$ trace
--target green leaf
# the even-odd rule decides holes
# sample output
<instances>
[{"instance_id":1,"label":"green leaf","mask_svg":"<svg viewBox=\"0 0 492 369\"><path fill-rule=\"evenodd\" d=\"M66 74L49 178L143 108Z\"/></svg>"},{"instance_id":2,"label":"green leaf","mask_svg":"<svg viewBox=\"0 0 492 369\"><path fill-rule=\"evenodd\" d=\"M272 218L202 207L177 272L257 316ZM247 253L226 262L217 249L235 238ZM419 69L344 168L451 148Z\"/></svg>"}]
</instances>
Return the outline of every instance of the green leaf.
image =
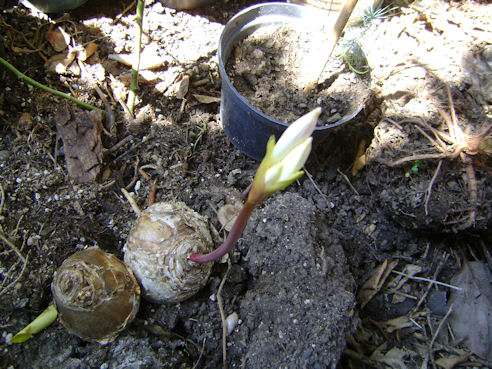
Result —
<instances>
[{"instance_id":1,"label":"green leaf","mask_svg":"<svg viewBox=\"0 0 492 369\"><path fill-rule=\"evenodd\" d=\"M265 190L265 197L268 196L272 195L274 193L284 189L285 188L301 177L305 173L302 171L297 171L299 172L291 173L293 174L283 181L278 182L268 187L269 188Z\"/></svg>"},{"instance_id":2,"label":"green leaf","mask_svg":"<svg viewBox=\"0 0 492 369\"><path fill-rule=\"evenodd\" d=\"M271 159L275 145L275 138L273 134L269 139L267 143L266 152L264 157L258 168L251 187L248 198L255 204L259 204L266 196L264 195L265 177L266 173L271 165Z\"/></svg>"},{"instance_id":3,"label":"green leaf","mask_svg":"<svg viewBox=\"0 0 492 369\"><path fill-rule=\"evenodd\" d=\"M51 305L46 309L28 325L14 336L11 340L12 343L20 343L24 342L30 338L34 334L38 333L50 325L55 321L58 314L57 310L55 305Z\"/></svg>"}]
</instances>

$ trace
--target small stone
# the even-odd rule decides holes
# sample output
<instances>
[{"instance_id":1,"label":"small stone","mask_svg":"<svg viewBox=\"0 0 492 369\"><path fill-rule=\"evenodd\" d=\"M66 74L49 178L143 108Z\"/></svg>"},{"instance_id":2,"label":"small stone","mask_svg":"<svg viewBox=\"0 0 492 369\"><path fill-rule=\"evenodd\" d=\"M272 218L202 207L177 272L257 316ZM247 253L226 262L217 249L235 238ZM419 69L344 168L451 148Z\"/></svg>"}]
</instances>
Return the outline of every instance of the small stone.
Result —
<instances>
[{"instance_id":1,"label":"small stone","mask_svg":"<svg viewBox=\"0 0 492 369\"><path fill-rule=\"evenodd\" d=\"M229 335L233 332L239 321L239 317L237 313L235 312L231 313L226 319L227 336L228 335Z\"/></svg>"},{"instance_id":2,"label":"small stone","mask_svg":"<svg viewBox=\"0 0 492 369\"><path fill-rule=\"evenodd\" d=\"M0 150L0 162L4 162L7 161L10 156L10 152L7 150Z\"/></svg>"},{"instance_id":3,"label":"small stone","mask_svg":"<svg viewBox=\"0 0 492 369\"><path fill-rule=\"evenodd\" d=\"M260 59L264 57L264 53L263 51L259 49L255 49L252 53L252 56L257 59Z\"/></svg>"},{"instance_id":4,"label":"small stone","mask_svg":"<svg viewBox=\"0 0 492 369\"><path fill-rule=\"evenodd\" d=\"M434 314L439 315L445 315L447 312L447 301L446 292L444 291L433 291L429 296L429 297L427 301L427 305Z\"/></svg>"}]
</instances>

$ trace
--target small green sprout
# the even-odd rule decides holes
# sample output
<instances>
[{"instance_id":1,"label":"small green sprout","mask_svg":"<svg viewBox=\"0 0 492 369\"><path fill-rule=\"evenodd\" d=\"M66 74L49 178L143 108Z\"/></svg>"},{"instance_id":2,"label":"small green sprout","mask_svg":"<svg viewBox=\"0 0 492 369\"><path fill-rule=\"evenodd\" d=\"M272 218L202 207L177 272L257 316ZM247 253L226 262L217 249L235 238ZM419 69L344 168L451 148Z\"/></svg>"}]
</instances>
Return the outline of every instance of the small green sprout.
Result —
<instances>
[{"instance_id":1,"label":"small green sprout","mask_svg":"<svg viewBox=\"0 0 492 369\"><path fill-rule=\"evenodd\" d=\"M382 8L381 5L374 7L374 5L372 5L364 12L363 19L363 24L366 26L370 24L373 21L377 19L385 19L389 17L389 13L397 8L388 6Z\"/></svg>"},{"instance_id":2,"label":"small green sprout","mask_svg":"<svg viewBox=\"0 0 492 369\"><path fill-rule=\"evenodd\" d=\"M20 343L24 342L30 338L34 334L38 333L50 325L56 320L58 313L55 305L53 304L46 309L37 317L29 324L15 335L11 340L12 343Z\"/></svg>"},{"instance_id":3,"label":"small green sprout","mask_svg":"<svg viewBox=\"0 0 492 369\"><path fill-rule=\"evenodd\" d=\"M419 169L425 169L427 166L427 164L426 164L420 160L416 160L412 166L409 170L410 171L405 172L405 177L408 178L413 174L417 174L419 171Z\"/></svg>"},{"instance_id":4,"label":"small green sprout","mask_svg":"<svg viewBox=\"0 0 492 369\"><path fill-rule=\"evenodd\" d=\"M369 72L370 70L361 48L358 43L354 40L348 40L340 53L340 56L347 65L350 70L354 73L359 75L363 75Z\"/></svg>"},{"instance_id":5,"label":"small green sprout","mask_svg":"<svg viewBox=\"0 0 492 369\"><path fill-rule=\"evenodd\" d=\"M203 122L202 126L195 141L192 146L192 152L195 152L196 148L201 141L207 130L207 126L206 122Z\"/></svg>"}]
</instances>

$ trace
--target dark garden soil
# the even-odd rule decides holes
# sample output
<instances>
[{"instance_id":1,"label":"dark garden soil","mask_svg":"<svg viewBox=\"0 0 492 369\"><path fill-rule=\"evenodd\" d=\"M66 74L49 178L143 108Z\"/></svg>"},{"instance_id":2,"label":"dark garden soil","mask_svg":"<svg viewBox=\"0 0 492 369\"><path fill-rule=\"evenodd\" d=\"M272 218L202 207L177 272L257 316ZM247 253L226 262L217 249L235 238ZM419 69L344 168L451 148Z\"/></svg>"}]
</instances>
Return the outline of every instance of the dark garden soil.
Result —
<instances>
[{"instance_id":1,"label":"dark garden soil","mask_svg":"<svg viewBox=\"0 0 492 369\"><path fill-rule=\"evenodd\" d=\"M120 101L126 101L130 67L118 61L134 49L135 8L119 17L131 1L89 2L64 17L38 18L23 6L0 0L0 56L31 78L101 109L105 114L87 113L76 104L23 82L7 69L0 66L0 368L218 368L223 366L221 303L226 317L234 313L240 318L225 340L228 367L261 368L435 368L449 358L492 368L490 337L463 344L457 328L449 325L461 317L480 319L476 310L465 311L455 302L453 315L447 303L460 280L451 278L469 261L481 263L490 273L490 231L492 211L491 163L492 59L490 5L475 1L454 2L440 1L400 2L387 16L352 28L349 32L363 48L371 69L371 98L357 120L337 130L331 145L320 145L307 162L306 175L280 193L274 194L256 209L229 260L215 264L208 284L196 295L177 305L161 305L142 301L137 317L114 341L104 346L80 340L57 322L22 344L10 343L13 336L53 302L50 287L55 269L75 251L95 245L122 258L122 249L136 216L120 190L125 187L143 209L156 188L156 201L181 201L208 219L216 247L226 235L216 214L223 205L240 202L259 164L232 147L222 129L219 114L220 81L216 52L220 33L228 19L254 1L232 0L191 11L176 11L162 6L158 1L148 1L145 9L142 62L151 68L142 72L137 98L136 119L126 114ZM46 42L46 35L60 26L70 38L70 45L88 49L91 41L98 47L93 55L72 60ZM44 63L58 53L65 64ZM491 322L474 320L469 325L477 329ZM308 100L306 111L320 103Z\"/></svg>"}]
</instances>

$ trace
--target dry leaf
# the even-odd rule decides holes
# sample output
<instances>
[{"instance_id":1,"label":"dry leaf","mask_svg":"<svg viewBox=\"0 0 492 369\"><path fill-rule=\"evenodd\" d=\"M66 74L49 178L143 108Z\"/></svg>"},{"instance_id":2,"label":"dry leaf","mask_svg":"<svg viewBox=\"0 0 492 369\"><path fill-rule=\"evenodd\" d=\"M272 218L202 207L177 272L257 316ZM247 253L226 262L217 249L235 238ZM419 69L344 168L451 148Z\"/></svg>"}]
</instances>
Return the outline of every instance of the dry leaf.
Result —
<instances>
[{"instance_id":1,"label":"dry leaf","mask_svg":"<svg viewBox=\"0 0 492 369\"><path fill-rule=\"evenodd\" d=\"M68 69L68 68L75 58L76 54L76 50L71 49L64 53L55 55L48 59L45 63L45 69L49 72L60 74L66 74Z\"/></svg>"},{"instance_id":2,"label":"dry leaf","mask_svg":"<svg viewBox=\"0 0 492 369\"><path fill-rule=\"evenodd\" d=\"M60 52L66 49L70 43L70 35L67 34L62 27L59 27L54 30L46 32L46 38L47 40L51 45L55 51Z\"/></svg>"},{"instance_id":3,"label":"dry leaf","mask_svg":"<svg viewBox=\"0 0 492 369\"><path fill-rule=\"evenodd\" d=\"M357 153L351 169L351 172L352 176L355 176L361 168L362 169L366 164L365 147L366 143L364 139L362 139L359 144Z\"/></svg>"},{"instance_id":4,"label":"dry leaf","mask_svg":"<svg viewBox=\"0 0 492 369\"><path fill-rule=\"evenodd\" d=\"M134 58L132 54L108 54L108 59L121 63L127 66L132 66L133 61L133 57Z\"/></svg>"},{"instance_id":5,"label":"dry leaf","mask_svg":"<svg viewBox=\"0 0 492 369\"><path fill-rule=\"evenodd\" d=\"M193 94L193 95L198 102L206 104L215 103L220 103L221 99L220 97L206 96L208 95Z\"/></svg>"},{"instance_id":6,"label":"dry leaf","mask_svg":"<svg viewBox=\"0 0 492 369\"><path fill-rule=\"evenodd\" d=\"M182 79L178 82L177 88L175 96L179 99L184 99L188 91L189 87L190 80L190 76L186 74L185 74Z\"/></svg>"},{"instance_id":7,"label":"dry leaf","mask_svg":"<svg viewBox=\"0 0 492 369\"><path fill-rule=\"evenodd\" d=\"M464 362L468 359L471 354L472 353L468 353L466 354L450 358L440 358L435 361L436 364L441 367L445 369L453 369L455 366Z\"/></svg>"},{"instance_id":8,"label":"dry leaf","mask_svg":"<svg viewBox=\"0 0 492 369\"><path fill-rule=\"evenodd\" d=\"M77 47L77 59L81 61L85 61L94 54L94 52L98 49L98 45L92 41L84 47L80 46L81 47Z\"/></svg>"},{"instance_id":9,"label":"dry leaf","mask_svg":"<svg viewBox=\"0 0 492 369\"><path fill-rule=\"evenodd\" d=\"M408 264L403 268L402 273L403 273L409 276L409 277L408 277L401 275L397 275L389 284L389 286L393 289L390 291L395 291L400 289L409 279L409 278L414 276L422 271L422 269L420 266L412 264Z\"/></svg>"},{"instance_id":10,"label":"dry leaf","mask_svg":"<svg viewBox=\"0 0 492 369\"><path fill-rule=\"evenodd\" d=\"M139 73L138 78L139 76L139 82L148 83L156 82L159 81L159 75L156 73L150 70L140 70Z\"/></svg>"},{"instance_id":11,"label":"dry leaf","mask_svg":"<svg viewBox=\"0 0 492 369\"><path fill-rule=\"evenodd\" d=\"M465 261L462 268L451 280L451 284L461 288L461 291L453 290L448 303L448 307L452 306L452 311L449 321L457 339L463 339L466 346L475 354L483 359L492 360L492 310L491 306L492 302L492 287L490 282L492 278L487 266L481 262L467 262Z\"/></svg>"},{"instance_id":12,"label":"dry leaf","mask_svg":"<svg viewBox=\"0 0 492 369\"><path fill-rule=\"evenodd\" d=\"M230 204L226 204L220 208L219 209L217 213L217 216L219 221L222 226L226 231L230 231L235 220L240 211L240 207Z\"/></svg>"},{"instance_id":13,"label":"dry leaf","mask_svg":"<svg viewBox=\"0 0 492 369\"><path fill-rule=\"evenodd\" d=\"M160 78L160 74L154 72L149 70L139 70L138 79L138 83L147 84L159 84ZM119 80L126 86L130 86L132 75L130 71L125 73L118 76ZM156 85L153 86L157 89Z\"/></svg>"},{"instance_id":14,"label":"dry leaf","mask_svg":"<svg viewBox=\"0 0 492 369\"><path fill-rule=\"evenodd\" d=\"M50 72L60 74L66 74L69 72L75 75L80 75L80 69L77 63L73 63L76 57L79 61L84 61L91 56L96 51L98 47L95 43L91 42L85 47L80 46L74 47L69 47L65 53L58 54L53 56L45 62L45 67L49 73Z\"/></svg>"},{"instance_id":15,"label":"dry leaf","mask_svg":"<svg viewBox=\"0 0 492 369\"><path fill-rule=\"evenodd\" d=\"M81 72L81 70L79 64L75 62L76 63L72 62L67 68L67 72L75 76L80 76Z\"/></svg>"},{"instance_id":16,"label":"dry leaf","mask_svg":"<svg viewBox=\"0 0 492 369\"><path fill-rule=\"evenodd\" d=\"M377 294L385 282L388 276L398 263L397 260L386 259L378 268L377 270L363 285L357 296L357 299L361 305L361 309Z\"/></svg>"},{"instance_id":17,"label":"dry leaf","mask_svg":"<svg viewBox=\"0 0 492 369\"><path fill-rule=\"evenodd\" d=\"M127 94L127 90L124 83L120 80L115 78L112 74L109 74L110 81L111 81L110 85L113 95L114 96L116 100L122 101L126 99Z\"/></svg>"},{"instance_id":18,"label":"dry leaf","mask_svg":"<svg viewBox=\"0 0 492 369\"><path fill-rule=\"evenodd\" d=\"M385 354L383 358L379 361L384 363L395 369L405 369L407 368L404 361L404 358L409 355L409 351L404 349L400 349L396 347L394 347Z\"/></svg>"},{"instance_id":19,"label":"dry leaf","mask_svg":"<svg viewBox=\"0 0 492 369\"><path fill-rule=\"evenodd\" d=\"M383 353L388 345L386 342L377 348L370 357L371 359L385 364L392 368L397 369L407 369L404 359L405 357L409 356L413 357L418 355L416 352L406 349L402 349L394 347L384 354Z\"/></svg>"},{"instance_id":20,"label":"dry leaf","mask_svg":"<svg viewBox=\"0 0 492 369\"><path fill-rule=\"evenodd\" d=\"M391 333L395 331L396 330L411 327L413 324L409 317L405 316L401 316L396 318L395 318L382 323L383 327L383 328L386 332Z\"/></svg>"},{"instance_id":21,"label":"dry leaf","mask_svg":"<svg viewBox=\"0 0 492 369\"><path fill-rule=\"evenodd\" d=\"M102 119L100 110L96 109L89 112L70 113L67 109L61 109L55 117L55 121L58 135L62 138L68 174L78 183L85 183L94 181L99 173L102 161L102 145L101 141Z\"/></svg>"},{"instance_id":22,"label":"dry leaf","mask_svg":"<svg viewBox=\"0 0 492 369\"><path fill-rule=\"evenodd\" d=\"M31 114L27 112L24 112L19 119L16 127L18 130L25 131L30 130L33 124L33 122Z\"/></svg>"}]
</instances>

